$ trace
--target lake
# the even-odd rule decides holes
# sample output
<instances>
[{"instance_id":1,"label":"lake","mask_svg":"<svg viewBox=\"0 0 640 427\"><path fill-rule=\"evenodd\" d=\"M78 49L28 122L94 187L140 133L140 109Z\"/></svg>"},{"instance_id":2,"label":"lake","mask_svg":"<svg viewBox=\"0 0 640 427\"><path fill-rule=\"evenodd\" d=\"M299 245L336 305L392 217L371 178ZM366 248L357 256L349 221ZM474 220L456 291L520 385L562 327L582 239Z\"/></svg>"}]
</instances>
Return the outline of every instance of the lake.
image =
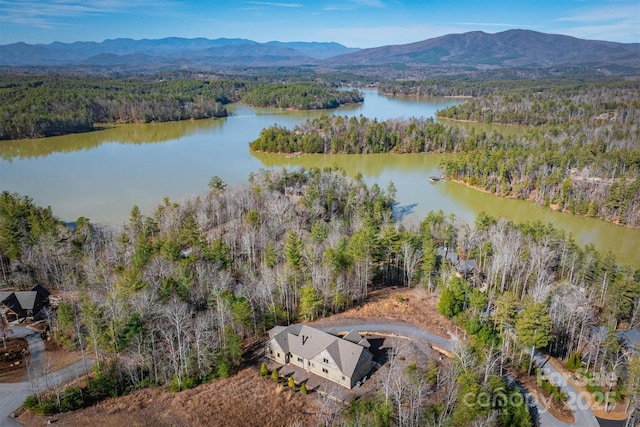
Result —
<instances>
[{"instance_id":1,"label":"lake","mask_svg":"<svg viewBox=\"0 0 640 427\"><path fill-rule=\"evenodd\" d=\"M134 203L147 215L165 196L178 201L186 197L203 194L211 177L217 175L230 185L246 181L251 172L267 168L311 166L340 166L351 176L361 173L368 184L378 183L384 189L392 180L397 190L398 210L406 220L419 221L427 211L439 209L471 222L479 212L484 211L493 216L503 216L516 221L535 221L550 222L574 235L581 244L594 243L600 251L612 251L621 262L640 265L637 246L640 241L640 230L631 230L593 219L577 217L560 213L522 201L500 198L450 182L429 183L428 176L439 175L438 164L447 155L433 154L306 155L292 158L282 155L249 152L248 143L256 138L262 129L275 124L290 127L307 119L325 114L374 117L380 120L396 118L431 117L438 109L457 104L460 100L440 98L402 98L379 95L375 90L364 90L365 100L362 104L344 106L334 110L299 112L275 109L258 109L239 104L227 106L232 115L224 119L144 124L114 125L95 132L34 140L0 141L0 189L27 195L43 206L51 205L55 215L66 221L73 221L82 215L97 223L118 223L126 220Z\"/></svg>"}]
</instances>

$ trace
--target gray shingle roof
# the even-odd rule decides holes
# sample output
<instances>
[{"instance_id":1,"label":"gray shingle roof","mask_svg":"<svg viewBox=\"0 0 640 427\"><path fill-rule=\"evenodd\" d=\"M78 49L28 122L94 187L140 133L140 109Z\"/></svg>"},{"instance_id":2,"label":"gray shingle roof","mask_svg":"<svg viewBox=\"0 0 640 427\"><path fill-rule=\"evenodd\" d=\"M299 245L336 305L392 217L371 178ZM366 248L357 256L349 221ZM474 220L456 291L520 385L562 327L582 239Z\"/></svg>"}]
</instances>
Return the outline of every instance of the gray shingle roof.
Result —
<instances>
[{"instance_id":1,"label":"gray shingle roof","mask_svg":"<svg viewBox=\"0 0 640 427\"><path fill-rule=\"evenodd\" d=\"M33 291L18 291L14 292L20 304L23 309L31 310L34 308L36 300L37 292Z\"/></svg>"},{"instance_id":2,"label":"gray shingle roof","mask_svg":"<svg viewBox=\"0 0 640 427\"><path fill-rule=\"evenodd\" d=\"M455 250L453 250L444 246L442 247L437 248L437 256L445 259L450 262L450 263L455 264L457 263L459 258L458 255Z\"/></svg>"},{"instance_id":3,"label":"gray shingle roof","mask_svg":"<svg viewBox=\"0 0 640 427\"><path fill-rule=\"evenodd\" d=\"M366 348L370 348L371 344L356 331L354 330L352 331L351 331L343 337L343 339L354 343L364 347Z\"/></svg>"},{"instance_id":4,"label":"gray shingle roof","mask_svg":"<svg viewBox=\"0 0 640 427\"><path fill-rule=\"evenodd\" d=\"M459 272L465 274L469 274L477 270L477 263L475 259L466 259L468 260L460 261L458 264L457 268Z\"/></svg>"},{"instance_id":5,"label":"gray shingle roof","mask_svg":"<svg viewBox=\"0 0 640 427\"><path fill-rule=\"evenodd\" d=\"M623 341L625 346L630 350L635 350L640 351L640 330L636 329L632 329L627 331L619 331L616 336Z\"/></svg>"},{"instance_id":6,"label":"gray shingle roof","mask_svg":"<svg viewBox=\"0 0 640 427\"><path fill-rule=\"evenodd\" d=\"M368 351L359 345L343 340L338 340L341 362L341 368L343 373L349 377L353 376L361 360L369 359L369 361L372 357Z\"/></svg>"},{"instance_id":7,"label":"gray shingle roof","mask_svg":"<svg viewBox=\"0 0 640 427\"><path fill-rule=\"evenodd\" d=\"M359 333L352 331L345 336L348 340L305 325L292 325L286 328L276 327L269 331L269 335L284 351L289 352L293 355L302 357L309 360L325 350L344 374L350 377L354 374L360 361L371 360L372 356L365 347L371 346Z\"/></svg>"},{"instance_id":8,"label":"gray shingle roof","mask_svg":"<svg viewBox=\"0 0 640 427\"><path fill-rule=\"evenodd\" d=\"M297 336L291 333L289 339L289 349L292 354L298 355L303 357L306 359L310 359L325 349L338 338L317 329L305 325L304 324L297 335Z\"/></svg>"}]
</instances>

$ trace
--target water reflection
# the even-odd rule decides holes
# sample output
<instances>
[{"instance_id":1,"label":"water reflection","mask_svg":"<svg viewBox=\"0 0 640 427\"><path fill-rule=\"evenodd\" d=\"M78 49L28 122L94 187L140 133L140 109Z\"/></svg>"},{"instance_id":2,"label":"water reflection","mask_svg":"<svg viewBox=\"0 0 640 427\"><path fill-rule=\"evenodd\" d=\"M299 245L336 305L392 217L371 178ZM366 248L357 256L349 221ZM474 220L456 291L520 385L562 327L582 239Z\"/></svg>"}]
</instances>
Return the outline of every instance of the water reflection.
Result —
<instances>
[{"instance_id":1,"label":"water reflection","mask_svg":"<svg viewBox=\"0 0 640 427\"><path fill-rule=\"evenodd\" d=\"M55 153L69 153L93 149L105 143L116 142L123 144L143 144L163 142L181 138L197 132L207 131L222 126L225 119L207 119L165 123L134 124L120 125L101 125L96 131L48 138L0 141L0 157L9 162L16 158L25 159L45 157Z\"/></svg>"}]
</instances>

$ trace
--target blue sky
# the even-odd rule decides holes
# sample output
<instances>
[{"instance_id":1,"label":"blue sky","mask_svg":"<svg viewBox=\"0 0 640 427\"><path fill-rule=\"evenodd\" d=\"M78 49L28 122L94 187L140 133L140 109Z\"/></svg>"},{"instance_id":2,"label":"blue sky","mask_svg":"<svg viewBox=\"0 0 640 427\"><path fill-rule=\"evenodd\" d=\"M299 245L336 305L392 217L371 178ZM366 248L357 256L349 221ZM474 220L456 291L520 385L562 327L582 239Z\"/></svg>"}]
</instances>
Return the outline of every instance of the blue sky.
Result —
<instances>
[{"instance_id":1,"label":"blue sky","mask_svg":"<svg viewBox=\"0 0 640 427\"><path fill-rule=\"evenodd\" d=\"M32 0L0 0L0 45L16 42L39 43L86 41L101 41L112 38L154 39L167 37L244 38L262 42L274 40L285 41L334 41L350 47L363 48L413 42L452 33L460 33L477 30L493 33L515 28L567 35L588 39L624 42L640 42L640 0L368 0L287 0L265 1L223 0Z\"/></svg>"}]
</instances>

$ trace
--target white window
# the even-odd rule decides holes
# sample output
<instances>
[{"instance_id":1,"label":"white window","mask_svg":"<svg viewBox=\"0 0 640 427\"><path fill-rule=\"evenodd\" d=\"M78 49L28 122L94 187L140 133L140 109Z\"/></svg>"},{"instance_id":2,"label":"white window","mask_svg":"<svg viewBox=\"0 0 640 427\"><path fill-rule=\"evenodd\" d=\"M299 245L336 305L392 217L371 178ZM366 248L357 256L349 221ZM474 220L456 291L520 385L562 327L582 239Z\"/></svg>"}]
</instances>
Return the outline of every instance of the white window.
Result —
<instances>
[{"instance_id":1,"label":"white window","mask_svg":"<svg viewBox=\"0 0 640 427\"><path fill-rule=\"evenodd\" d=\"M328 370L326 368L322 368L322 372L328 374Z\"/></svg>"}]
</instances>

